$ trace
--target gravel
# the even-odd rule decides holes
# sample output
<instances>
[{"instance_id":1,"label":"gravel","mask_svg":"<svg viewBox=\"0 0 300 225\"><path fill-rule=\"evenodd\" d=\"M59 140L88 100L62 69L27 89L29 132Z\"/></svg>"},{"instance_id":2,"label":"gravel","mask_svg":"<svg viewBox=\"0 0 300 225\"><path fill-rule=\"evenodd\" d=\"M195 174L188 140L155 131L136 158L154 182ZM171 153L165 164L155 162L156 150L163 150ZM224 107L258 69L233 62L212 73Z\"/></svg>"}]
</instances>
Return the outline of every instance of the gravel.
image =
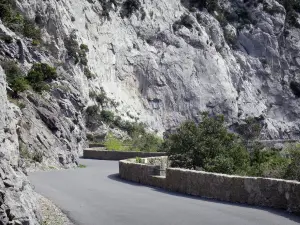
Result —
<instances>
[{"instance_id":1,"label":"gravel","mask_svg":"<svg viewBox=\"0 0 300 225\"><path fill-rule=\"evenodd\" d=\"M41 195L38 194L38 201L42 215L42 221L41 225L75 225L75 224L71 222L69 218L52 202L46 198Z\"/></svg>"}]
</instances>

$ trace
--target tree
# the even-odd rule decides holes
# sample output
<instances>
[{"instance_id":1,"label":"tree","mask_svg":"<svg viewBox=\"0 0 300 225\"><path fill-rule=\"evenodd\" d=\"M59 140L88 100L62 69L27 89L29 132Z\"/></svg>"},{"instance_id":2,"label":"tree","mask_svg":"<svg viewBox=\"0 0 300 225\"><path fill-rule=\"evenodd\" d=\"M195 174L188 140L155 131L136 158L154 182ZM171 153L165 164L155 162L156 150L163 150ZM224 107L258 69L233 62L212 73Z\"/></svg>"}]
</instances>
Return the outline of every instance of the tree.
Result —
<instances>
[{"instance_id":1,"label":"tree","mask_svg":"<svg viewBox=\"0 0 300 225\"><path fill-rule=\"evenodd\" d=\"M183 123L174 134L171 134L164 144L164 148L166 149L172 162L171 166L181 167L191 169L191 168L205 170L211 172L216 172L232 174L236 173L239 174L247 170L249 163L249 154L239 138L235 134L228 132L224 124L224 116L209 117L208 113L202 113L202 122L198 124L190 121Z\"/></svg>"}]
</instances>

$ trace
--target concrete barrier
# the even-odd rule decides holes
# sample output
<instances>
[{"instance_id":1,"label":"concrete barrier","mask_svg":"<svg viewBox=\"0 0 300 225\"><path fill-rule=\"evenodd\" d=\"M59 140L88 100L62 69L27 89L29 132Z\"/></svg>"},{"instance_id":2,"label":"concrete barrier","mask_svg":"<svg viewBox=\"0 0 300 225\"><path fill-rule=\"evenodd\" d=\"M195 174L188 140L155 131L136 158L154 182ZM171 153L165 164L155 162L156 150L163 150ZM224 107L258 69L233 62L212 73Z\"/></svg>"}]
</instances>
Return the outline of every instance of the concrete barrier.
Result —
<instances>
[{"instance_id":1,"label":"concrete barrier","mask_svg":"<svg viewBox=\"0 0 300 225\"><path fill-rule=\"evenodd\" d=\"M165 189L171 191L197 196L236 203L243 203L258 206L263 206L280 209L285 209L291 212L300 213L300 182L277 179L262 178L256 177L246 177L212 173L174 168L167 168L165 177L159 175L159 166L135 163L134 160L123 160L119 162L119 171L120 177L126 180L132 181Z\"/></svg>"},{"instance_id":2,"label":"concrete barrier","mask_svg":"<svg viewBox=\"0 0 300 225\"><path fill-rule=\"evenodd\" d=\"M138 157L144 158L145 157L165 156L166 154L167 153L159 152L144 152L118 151L99 150L90 148L89 149L85 149L83 152L83 157L87 159L109 160L120 160Z\"/></svg>"}]
</instances>

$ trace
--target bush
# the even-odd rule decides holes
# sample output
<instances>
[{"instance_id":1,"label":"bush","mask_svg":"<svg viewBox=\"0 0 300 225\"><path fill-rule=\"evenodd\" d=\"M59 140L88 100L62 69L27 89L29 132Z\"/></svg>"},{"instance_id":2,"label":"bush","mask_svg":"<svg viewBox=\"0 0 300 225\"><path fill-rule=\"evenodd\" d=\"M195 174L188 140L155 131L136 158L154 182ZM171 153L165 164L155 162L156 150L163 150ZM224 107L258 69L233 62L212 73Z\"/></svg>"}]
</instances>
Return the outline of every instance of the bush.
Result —
<instances>
[{"instance_id":1,"label":"bush","mask_svg":"<svg viewBox=\"0 0 300 225\"><path fill-rule=\"evenodd\" d=\"M144 160L140 157L136 157L136 161L135 159L136 163L144 163Z\"/></svg>"},{"instance_id":2,"label":"bush","mask_svg":"<svg viewBox=\"0 0 300 225\"><path fill-rule=\"evenodd\" d=\"M26 37L31 38L36 40L40 40L41 38L41 33L40 29L35 26L35 23L28 19L23 17L18 11L15 4L14 0L0 0L0 17L4 24L4 25L15 32L21 33Z\"/></svg>"},{"instance_id":3,"label":"bush","mask_svg":"<svg viewBox=\"0 0 300 225\"><path fill-rule=\"evenodd\" d=\"M295 146L291 146L287 151L288 151L288 158L290 159L290 163L288 166L284 177L285 179L296 180L300 181L300 144L296 144Z\"/></svg>"},{"instance_id":4,"label":"bush","mask_svg":"<svg viewBox=\"0 0 300 225\"><path fill-rule=\"evenodd\" d=\"M249 153L240 138L236 135L227 131L224 125L224 118L220 116L209 118L207 113L203 113L202 122L198 124L189 121L184 123L177 129L175 133L170 135L165 141L162 146L164 150L167 150L171 163L171 167L181 167L191 169L197 169L211 172L246 175L250 176L267 177L296 180L300 180L300 144L292 146L283 151L279 151L275 149L263 147L259 142L253 142ZM246 138L249 134L253 135L252 128L255 132L261 128L257 127L256 120L248 118L248 125L251 124L250 129L246 131Z\"/></svg>"},{"instance_id":5,"label":"bush","mask_svg":"<svg viewBox=\"0 0 300 225\"><path fill-rule=\"evenodd\" d=\"M65 39L65 45L67 52L69 56L69 57L73 59L76 65L79 61L79 57L78 55L79 49L79 45L76 39L77 39L75 32L73 31L68 38Z\"/></svg>"},{"instance_id":6,"label":"bush","mask_svg":"<svg viewBox=\"0 0 300 225\"><path fill-rule=\"evenodd\" d=\"M7 27L15 32L19 32L21 33L23 32L24 24L24 19L22 15L21 15L17 12L15 4L13 0L0 0L0 17L3 22Z\"/></svg>"},{"instance_id":7,"label":"bush","mask_svg":"<svg viewBox=\"0 0 300 225\"><path fill-rule=\"evenodd\" d=\"M88 46L84 44L81 44L80 47L81 50L85 52L88 52L89 50Z\"/></svg>"},{"instance_id":8,"label":"bush","mask_svg":"<svg viewBox=\"0 0 300 225\"><path fill-rule=\"evenodd\" d=\"M25 37L31 38L37 41L41 40L41 31L40 29L36 27L34 22L28 19L24 19L23 33Z\"/></svg>"},{"instance_id":9,"label":"bush","mask_svg":"<svg viewBox=\"0 0 300 225\"><path fill-rule=\"evenodd\" d=\"M223 116L219 116L212 118L209 117L207 113L203 113L202 122L198 125L193 122L186 122L181 125L174 134L171 134L164 144L164 146L172 162L172 166L181 167L191 169L200 169L212 172L219 172L231 174L237 174L244 173L244 171L248 169L249 155L247 151L240 140L235 134L228 132L224 124L224 120Z\"/></svg>"},{"instance_id":10,"label":"bush","mask_svg":"<svg viewBox=\"0 0 300 225\"><path fill-rule=\"evenodd\" d=\"M136 151L149 152L156 152L161 148L162 140L153 134L147 133L146 134L137 136L134 137L131 144L132 146L132 150Z\"/></svg>"},{"instance_id":11,"label":"bush","mask_svg":"<svg viewBox=\"0 0 300 225\"><path fill-rule=\"evenodd\" d=\"M90 129L95 129L100 126L101 118L99 114L99 107L96 105L91 106L87 107L86 112L86 126Z\"/></svg>"},{"instance_id":12,"label":"bush","mask_svg":"<svg viewBox=\"0 0 300 225\"><path fill-rule=\"evenodd\" d=\"M134 12L139 10L141 6L141 2L140 4L139 0L127 0L123 3L122 8L120 12L122 18L126 17L128 18L132 17L131 16Z\"/></svg>"},{"instance_id":13,"label":"bush","mask_svg":"<svg viewBox=\"0 0 300 225\"><path fill-rule=\"evenodd\" d=\"M262 125L259 119L253 117L250 117L246 118L243 124L238 125L237 129L236 130L243 138L243 139L248 141L253 140L258 138L260 134L262 129Z\"/></svg>"},{"instance_id":14,"label":"bush","mask_svg":"<svg viewBox=\"0 0 300 225\"><path fill-rule=\"evenodd\" d=\"M75 32L76 31L72 31L69 37L65 39L65 46L67 50L69 57L73 59L75 64L79 63L84 66L87 66L88 62L87 57L87 53L89 50L87 45L83 44L82 44L79 46Z\"/></svg>"},{"instance_id":15,"label":"bush","mask_svg":"<svg viewBox=\"0 0 300 225\"><path fill-rule=\"evenodd\" d=\"M102 110L100 115L101 115L102 120L107 123L112 123L114 120L114 113L110 111L106 110Z\"/></svg>"},{"instance_id":16,"label":"bush","mask_svg":"<svg viewBox=\"0 0 300 225\"><path fill-rule=\"evenodd\" d=\"M105 141L104 144L107 150L114 150L119 151L124 150L123 144L122 141L121 141L116 138L111 134L108 134L108 136Z\"/></svg>"},{"instance_id":17,"label":"bush","mask_svg":"<svg viewBox=\"0 0 300 225\"><path fill-rule=\"evenodd\" d=\"M95 77L95 76L86 66L84 69L84 75L89 79L91 79Z\"/></svg>"},{"instance_id":18,"label":"bush","mask_svg":"<svg viewBox=\"0 0 300 225\"><path fill-rule=\"evenodd\" d=\"M56 69L52 67L47 64L43 63L36 63L38 64L34 64L31 69L28 73L26 78L30 84L32 86L33 90L39 93L45 90L48 90L49 88L48 84L46 84L52 81L52 80L56 80L58 76L57 77Z\"/></svg>"},{"instance_id":19,"label":"bush","mask_svg":"<svg viewBox=\"0 0 300 225\"><path fill-rule=\"evenodd\" d=\"M13 90L12 97L16 98L20 95L18 94L28 89L29 87L28 81L25 79L25 75L14 61L3 61L5 62L1 63L6 75L8 86Z\"/></svg>"},{"instance_id":20,"label":"bush","mask_svg":"<svg viewBox=\"0 0 300 225\"><path fill-rule=\"evenodd\" d=\"M250 164L251 166L247 174L252 176L267 177L278 178L282 178L285 176L289 163L290 165L290 161L289 159L282 156L279 151L272 149L257 148L251 153L251 157Z\"/></svg>"},{"instance_id":21,"label":"bush","mask_svg":"<svg viewBox=\"0 0 300 225\"><path fill-rule=\"evenodd\" d=\"M95 105L87 107L86 112L87 115L91 117L93 117L97 115L99 111L99 107Z\"/></svg>"},{"instance_id":22,"label":"bush","mask_svg":"<svg viewBox=\"0 0 300 225\"><path fill-rule=\"evenodd\" d=\"M32 160L36 162L42 163L43 159L43 153L39 152L34 152L32 156Z\"/></svg>"}]
</instances>

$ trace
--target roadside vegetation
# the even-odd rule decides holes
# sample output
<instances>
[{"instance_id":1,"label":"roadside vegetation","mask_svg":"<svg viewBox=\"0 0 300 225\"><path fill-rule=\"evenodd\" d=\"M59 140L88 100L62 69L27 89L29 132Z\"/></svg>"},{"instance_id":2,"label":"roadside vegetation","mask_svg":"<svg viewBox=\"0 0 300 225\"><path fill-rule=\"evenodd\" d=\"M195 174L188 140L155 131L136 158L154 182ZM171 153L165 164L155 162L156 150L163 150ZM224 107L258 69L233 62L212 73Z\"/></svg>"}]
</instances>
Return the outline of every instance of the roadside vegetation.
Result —
<instances>
[{"instance_id":1,"label":"roadside vegetation","mask_svg":"<svg viewBox=\"0 0 300 225\"><path fill-rule=\"evenodd\" d=\"M292 145L283 150L279 150L265 147L257 142L249 146L248 141L244 140L242 136L236 134L228 131L224 123L224 116L209 117L208 113L203 113L202 118L202 122L198 124L190 121L184 123L172 134L166 139L163 145L163 149L167 151L171 162L171 166L204 171L220 173L241 175L278 178L296 180L300 180L300 144ZM258 128L253 125L249 130L253 129L256 133ZM246 133L248 138L250 134Z\"/></svg>"}]
</instances>

